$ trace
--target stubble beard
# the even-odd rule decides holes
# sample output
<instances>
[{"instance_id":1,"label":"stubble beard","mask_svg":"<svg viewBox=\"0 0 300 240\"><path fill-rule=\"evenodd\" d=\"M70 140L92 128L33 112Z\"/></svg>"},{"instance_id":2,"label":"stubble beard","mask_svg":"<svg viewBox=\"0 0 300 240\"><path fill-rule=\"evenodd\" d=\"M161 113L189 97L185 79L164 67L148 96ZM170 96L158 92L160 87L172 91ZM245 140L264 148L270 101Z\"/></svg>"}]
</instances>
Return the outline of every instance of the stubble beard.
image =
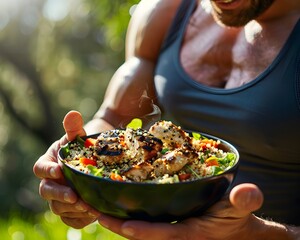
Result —
<instances>
[{"instance_id":1,"label":"stubble beard","mask_svg":"<svg viewBox=\"0 0 300 240\"><path fill-rule=\"evenodd\" d=\"M248 7L237 12L238 11L229 10L225 10L217 11L213 3L212 4L212 14L214 18L219 24L231 27L240 27L244 26L249 22L255 19L256 19L263 13L272 5L275 0L252 0L249 6Z\"/></svg>"}]
</instances>

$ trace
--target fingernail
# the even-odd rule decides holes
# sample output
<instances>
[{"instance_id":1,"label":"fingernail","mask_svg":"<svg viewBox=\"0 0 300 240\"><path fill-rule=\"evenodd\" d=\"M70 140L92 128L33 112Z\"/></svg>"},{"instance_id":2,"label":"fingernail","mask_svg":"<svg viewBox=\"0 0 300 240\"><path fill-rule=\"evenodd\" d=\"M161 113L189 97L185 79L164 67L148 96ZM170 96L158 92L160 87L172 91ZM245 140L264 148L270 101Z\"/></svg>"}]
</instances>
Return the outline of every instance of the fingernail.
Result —
<instances>
[{"instance_id":1,"label":"fingernail","mask_svg":"<svg viewBox=\"0 0 300 240\"><path fill-rule=\"evenodd\" d=\"M74 207L78 210L81 211L85 210L82 205L78 204Z\"/></svg>"},{"instance_id":2,"label":"fingernail","mask_svg":"<svg viewBox=\"0 0 300 240\"><path fill-rule=\"evenodd\" d=\"M50 174L53 178L57 178L57 176L56 172L54 168L50 168Z\"/></svg>"},{"instance_id":3,"label":"fingernail","mask_svg":"<svg viewBox=\"0 0 300 240\"><path fill-rule=\"evenodd\" d=\"M125 227L121 229L122 233L127 236L129 237L133 237L135 234L135 232L133 228L129 227Z\"/></svg>"},{"instance_id":4,"label":"fingernail","mask_svg":"<svg viewBox=\"0 0 300 240\"><path fill-rule=\"evenodd\" d=\"M64 200L67 202L71 203L72 202L71 199L70 195L66 192L65 194L64 192Z\"/></svg>"},{"instance_id":5,"label":"fingernail","mask_svg":"<svg viewBox=\"0 0 300 240\"><path fill-rule=\"evenodd\" d=\"M245 195L243 199L244 200L240 202L241 206L243 207L247 207L248 205L251 201L252 195L251 191L248 191Z\"/></svg>"},{"instance_id":6,"label":"fingernail","mask_svg":"<svg viewBox=\"0 0 300 240\"><path fill-rule=\"evenodd\" d=\"M257 200L258 196L256 192L257 191L249 191L246 193L245 194L244 198L241 199L239 205L243 208L248 208L252 206Z\"/></svg>"},{"instance_id":7,"label":"fingernail","mask_svg":"<svg viewBox=\"0 0 300 240\"><path fill-rule=\"evenodd\" d=\"M95 218L99 216L91 212L88 212L88 215L93 218Z\"/></svg>"}]
</instances>

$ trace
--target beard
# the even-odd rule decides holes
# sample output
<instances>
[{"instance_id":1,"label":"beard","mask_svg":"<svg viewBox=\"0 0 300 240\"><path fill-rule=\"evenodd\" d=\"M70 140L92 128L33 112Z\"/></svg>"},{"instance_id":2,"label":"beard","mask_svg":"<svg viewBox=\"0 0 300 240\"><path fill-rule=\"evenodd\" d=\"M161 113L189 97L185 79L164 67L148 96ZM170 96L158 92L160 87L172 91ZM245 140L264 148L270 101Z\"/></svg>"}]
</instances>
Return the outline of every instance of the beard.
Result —
<instances>
[{"instance_id":1,"label":"beard","mask_svg":"<svg viewBox=\"0 0 300 240\"><path fill-rule=\"evenodd\" d=\"M263 13L272 5L275 0L251 0L250 5L238 11L239 10L222 10L216 9L216 8L213 2L212 3L212 14L215 20L222 25L225 25L231 27L240 27L245 25L252 20L256 19L257 18Z\"/></svg>"}]
</instances>

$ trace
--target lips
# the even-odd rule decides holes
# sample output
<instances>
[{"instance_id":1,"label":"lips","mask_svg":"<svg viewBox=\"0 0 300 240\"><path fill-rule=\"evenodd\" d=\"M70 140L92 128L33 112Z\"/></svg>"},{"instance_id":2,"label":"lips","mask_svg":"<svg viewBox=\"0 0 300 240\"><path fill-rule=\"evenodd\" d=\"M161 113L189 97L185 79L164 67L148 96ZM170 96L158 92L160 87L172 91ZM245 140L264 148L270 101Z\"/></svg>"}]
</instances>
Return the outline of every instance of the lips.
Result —
<instances>
[{"instance_id":1,"label":"lips","mask_svg":"<svg viewBox=\"0 0 300 240\"><path fill-rule=\"evenodd\" d=\"M218 1L215 2L217 2L230 3L234 1L235 0L222 0Z\"/></svg>"},{"instance_id":2,"label":"lips","mask_svg":"<svg viewBox=\"0 0 300 240\"><path fill-rule=\"evenodd\" d=\"M212 0L215 2L220 4L225 3L227 4L230 3L234 2L236 0Z\"/></svg>"},{"instance_id":3,"label":"lips","mask_svg":"<svg viewBox=\"0 0 300 240\"><path fill-rule=\"evenodd\" d=\"M212 3L219 8L225 10L232 10L238 7L242 2L242 0L212 0Z\"/></svg>"}]
</instances>

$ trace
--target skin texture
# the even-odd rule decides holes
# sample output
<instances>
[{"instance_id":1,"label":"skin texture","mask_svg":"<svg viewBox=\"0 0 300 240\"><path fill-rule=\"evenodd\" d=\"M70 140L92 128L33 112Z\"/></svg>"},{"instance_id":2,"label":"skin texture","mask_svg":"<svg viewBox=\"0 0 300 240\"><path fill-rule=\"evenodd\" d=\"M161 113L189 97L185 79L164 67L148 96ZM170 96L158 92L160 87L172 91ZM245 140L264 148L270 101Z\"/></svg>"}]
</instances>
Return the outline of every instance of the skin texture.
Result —
<instances>
[{"instance_id":1,"label":"skin texture","mask_svg":"<svg viewBox=\"0 0 300 240\"><path fill-rule=\"evenodd\" d=\"M124 120L123 116L130 113L137 117L145 115L152 109L150 101L143 105L139 104L141 97L146 91L149 98L155 100L153 84L154 69L162 42L181 0L142 0L135 12L129 25L126 42L126 60L113 76L110 83L103 103L93 119L84 126L81 114L73 110L67 114L63 122L66 134L52 145L45 154L38 159L33 168L34 174L42 180L39 189L41 197L48 201L51 209L55 214L59 215L64 223L75 228L81 228L97 220L103 226L129 239L206 239L216 240L239 239L300 239L299 227L292 227L259 218L251 213L260 208L263 202L263 194L255 185L247 183L236 186L230 193L206 212L203 216L196 218L191 218L176 224L158 223L152 223L140 221L125 221L107 216L96 211L82 201L66 184L56 158L58 149L69 140L73 140L77 134L81 135L90 134L114 128ZM204 12L200 5L195 10L191 18L185 33L180 55L180 60L185 71L196 81L206 85L222 88L234 88L249 82L269 65L280 50L300 15L300 1L273 0L235 0L236 7L229 10L222 9L222 5L216 1L212 3L213 10L212 15ZM109 112L113 112L115 117L113 120ZM228 28L223 25L236 26ZM240 18L241 13L246 17Z\"/></svg>"}]
</instances>

